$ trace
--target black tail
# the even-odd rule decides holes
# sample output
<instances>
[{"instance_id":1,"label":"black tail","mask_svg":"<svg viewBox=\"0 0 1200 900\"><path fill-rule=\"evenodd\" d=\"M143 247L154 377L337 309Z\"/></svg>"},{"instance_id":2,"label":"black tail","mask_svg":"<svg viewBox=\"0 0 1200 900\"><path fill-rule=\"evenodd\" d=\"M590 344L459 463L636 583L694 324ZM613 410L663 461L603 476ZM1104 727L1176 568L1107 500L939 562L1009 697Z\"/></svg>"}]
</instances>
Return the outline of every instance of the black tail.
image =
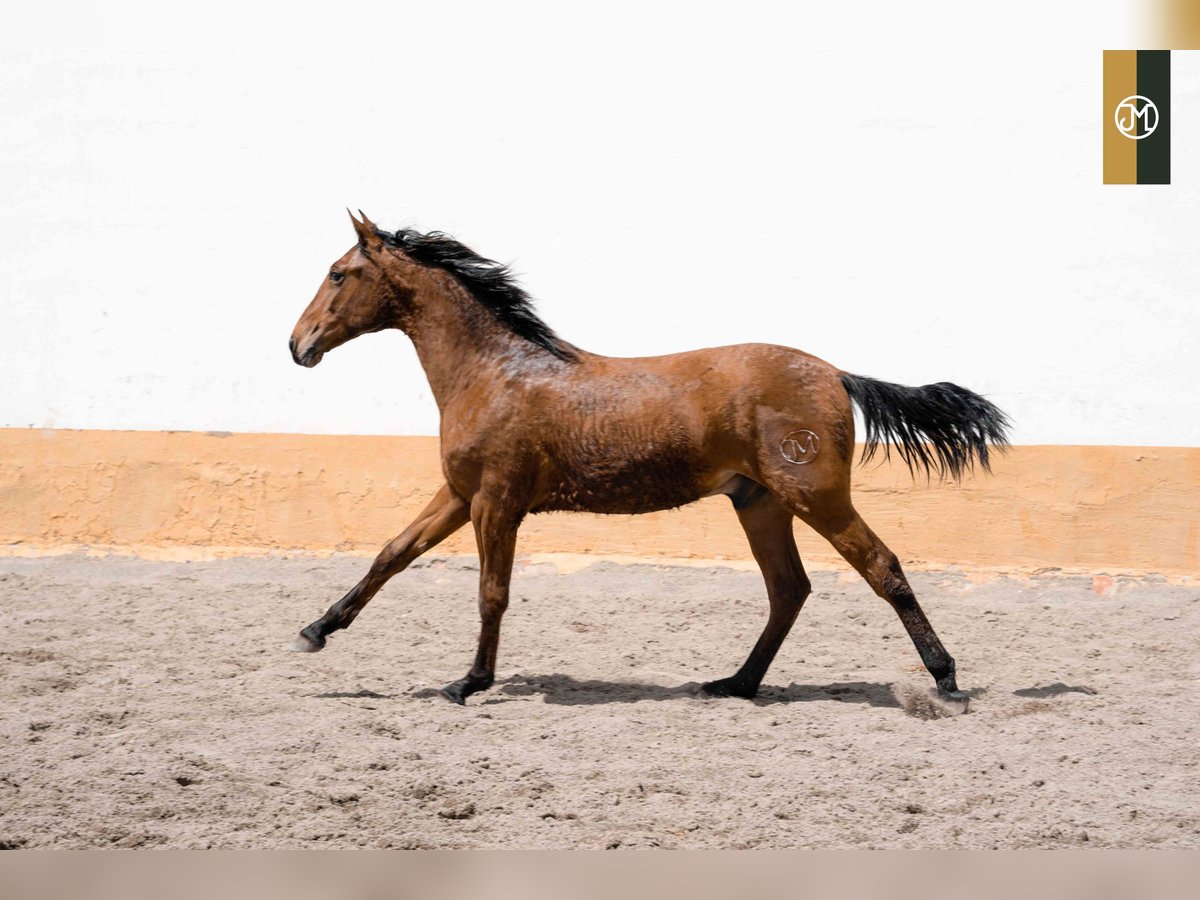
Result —
<instances>
[{"instance_id":1,"label":"black tail","mask_svg":"<svg viewBox=\"0 0 1200 900\"><path fill-rule=\"evenodd\" d=\"M909 387L844 373L841 380L851 399L861 410L866 427L863 463L871 460L882 444L885 459L890 458L891 441L912 473L921 468L942 478L960 479L963 473L973 469L976 458L985 471L990 471L989 445L1002 452L1008 445L1006 430L1010 424L1004 412L983 397L956 385L944 382L920 387Z\"/></svg>"}]
</instances>

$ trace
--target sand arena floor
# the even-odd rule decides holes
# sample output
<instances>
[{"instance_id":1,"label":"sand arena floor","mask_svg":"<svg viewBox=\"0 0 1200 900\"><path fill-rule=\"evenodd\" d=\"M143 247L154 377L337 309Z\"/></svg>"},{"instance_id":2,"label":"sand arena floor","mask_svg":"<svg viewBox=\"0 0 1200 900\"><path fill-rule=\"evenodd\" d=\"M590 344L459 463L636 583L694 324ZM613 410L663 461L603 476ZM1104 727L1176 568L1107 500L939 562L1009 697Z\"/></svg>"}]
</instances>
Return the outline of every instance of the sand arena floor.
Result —
<instances>
[{"instance_id":1,"label":"sand arena floor","mask_svg":"<svg viewBox=\"0 0 1200 900\"><path fill-rule=\"evenodd\" d=\"M567 576L544 564L520 567L504 629L497 686L459 709L434 695L436 688L467 670L477 629L473 562L428 560L395 579L355 622L314 656L286 652L291 637L363 574L366 559L237 560L188 564L61 557L0 560L0 846L11 847L1200 847L1200 773L1197 768L1200 589L1155 583L1052 578L974 583L959 574L915 575L911 580L974 698L969 715L943 718L924 696L929 681L896 617L855 575L816 574L813 594L755 702L698 697L697 682L730 674L741 662L765 621L766 600L758 574L723 568L597 565Z\"/></svg>"}]
</instances>

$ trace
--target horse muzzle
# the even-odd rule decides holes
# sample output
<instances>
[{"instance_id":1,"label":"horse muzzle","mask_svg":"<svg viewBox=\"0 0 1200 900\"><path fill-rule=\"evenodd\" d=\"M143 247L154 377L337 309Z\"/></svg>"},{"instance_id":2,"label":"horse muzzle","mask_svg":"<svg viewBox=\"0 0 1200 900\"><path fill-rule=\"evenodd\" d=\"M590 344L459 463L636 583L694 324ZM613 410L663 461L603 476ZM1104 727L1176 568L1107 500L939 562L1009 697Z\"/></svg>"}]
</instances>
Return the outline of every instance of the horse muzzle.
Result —
<instances>
[{"instance_id":1,"label":"horse muzzle","mask_svg":"<svg viewBox=\"0 0 1200 900\"><path fill-rule=\"evenodd\" d=\"M294 337L289 339L289 349L295 363L307 368L311 368L317 365L323 357L324 353L318 350L314 342L301 352Z\"/></svg>"}]
</instances>

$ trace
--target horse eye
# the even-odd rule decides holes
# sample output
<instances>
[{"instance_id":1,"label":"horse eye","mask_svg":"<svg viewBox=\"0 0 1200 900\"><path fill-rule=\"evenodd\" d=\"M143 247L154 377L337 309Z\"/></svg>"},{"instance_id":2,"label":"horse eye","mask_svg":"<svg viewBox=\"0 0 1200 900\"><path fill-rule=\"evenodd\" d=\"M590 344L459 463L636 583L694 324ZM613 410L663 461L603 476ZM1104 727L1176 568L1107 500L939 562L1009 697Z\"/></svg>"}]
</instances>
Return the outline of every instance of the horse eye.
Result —
<instances>
[{"instance_id":1,"label":"horse eye","mask_svg":"<svg viewBox=\"0 0 1200 900\"><path fill-rule=\"evenodd\" d=\"M335 271L331 271L329 275L329 279L331 283L335 284L339 284L343 281L344 277L343 273Z\"/></svg>"}]
</instances>

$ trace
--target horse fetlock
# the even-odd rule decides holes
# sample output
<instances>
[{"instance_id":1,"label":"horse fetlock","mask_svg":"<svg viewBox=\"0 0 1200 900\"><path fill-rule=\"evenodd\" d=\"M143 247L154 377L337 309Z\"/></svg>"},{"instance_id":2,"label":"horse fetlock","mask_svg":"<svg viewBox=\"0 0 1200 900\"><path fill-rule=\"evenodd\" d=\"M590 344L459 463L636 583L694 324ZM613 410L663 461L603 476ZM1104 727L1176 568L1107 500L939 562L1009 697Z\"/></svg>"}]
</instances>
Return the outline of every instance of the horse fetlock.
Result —
<instances>
[{"instance_id":1,"label":"horse fetlock","mask_svg":"<svg viewBox=\"0 0 1200 900\"><path fill-rule=\"evenodd\" d=\"M927 669L937 684L939 691L957 692L956 677L956 665L953 657L947 657L944 661L940 660L936 663L926 662Z\"/></svg>"}]
</instances>

